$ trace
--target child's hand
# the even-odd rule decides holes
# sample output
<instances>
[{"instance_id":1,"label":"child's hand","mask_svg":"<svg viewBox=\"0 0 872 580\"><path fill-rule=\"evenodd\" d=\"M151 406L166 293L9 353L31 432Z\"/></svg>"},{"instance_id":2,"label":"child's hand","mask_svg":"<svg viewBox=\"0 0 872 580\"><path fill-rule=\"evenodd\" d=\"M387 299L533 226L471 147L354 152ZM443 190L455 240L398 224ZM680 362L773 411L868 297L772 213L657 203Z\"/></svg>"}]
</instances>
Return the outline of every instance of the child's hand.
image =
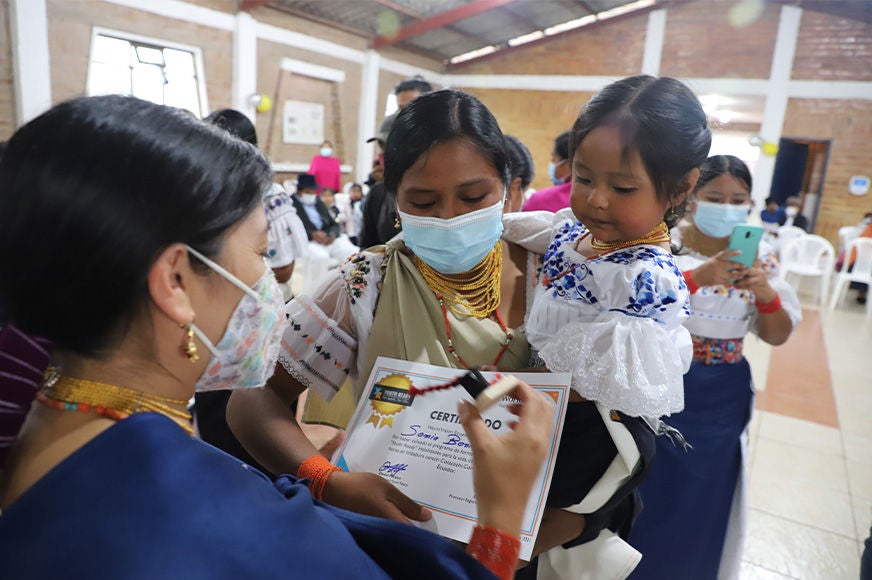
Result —
<instances>
[{"instance_id":1,"label":"child's hand","mask_svg":"<svg viewBox=\"0 0 872 580\"><path fill-rule=\"evenodd\" d=\"M735 285L735 281L743 278L748 269L743 265L729 259L742 253L738 251L723 250L714 256L695 269L692 273L693 279L698 286Z\"/></svg>"},{"instance_id":2,"label":"child's hand","mask_svg":"<svg viewBox=\"0 0 872 580\"><path fill-rule=\"evenodd\" d=\"M735 283L736 288L747 290L754 292L757 300L763 303L767 303L775 299L777 295L776 291L769 285L767 276L757 259L752 267L744 270L743 274Z\"/></svg>"}]
</instances>

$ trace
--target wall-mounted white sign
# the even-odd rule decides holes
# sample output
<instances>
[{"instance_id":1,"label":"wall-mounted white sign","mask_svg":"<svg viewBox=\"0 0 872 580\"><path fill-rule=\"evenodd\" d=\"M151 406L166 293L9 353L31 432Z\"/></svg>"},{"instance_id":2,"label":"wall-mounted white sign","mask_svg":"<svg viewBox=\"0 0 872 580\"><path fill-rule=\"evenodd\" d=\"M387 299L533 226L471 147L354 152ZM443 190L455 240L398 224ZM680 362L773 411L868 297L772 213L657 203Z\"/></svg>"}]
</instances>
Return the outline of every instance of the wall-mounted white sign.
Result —
<instances>
[{"instance_id":1,"label":"wall-mounted white sign","mask_svg":"<svg viewBox=\"0 0 872 580\"><path fill-rule=\"evenodd\" d=\"M283 143L319 145L324 141L324 105L316 103L287 100L284 104L283 111Z\"/></svg>"},{"instance_id":2,"label":"wall-mounted white sign","mask_svg":"<svg viewBox=\"0 0 872 580\"><path fill-rule=\"evenodd\" d=\"M865 195L868 193L870 186L870 178L867 176L852 176L849 181L849 192L853 195L860 196Z\"/></svg>"}]
</instances>

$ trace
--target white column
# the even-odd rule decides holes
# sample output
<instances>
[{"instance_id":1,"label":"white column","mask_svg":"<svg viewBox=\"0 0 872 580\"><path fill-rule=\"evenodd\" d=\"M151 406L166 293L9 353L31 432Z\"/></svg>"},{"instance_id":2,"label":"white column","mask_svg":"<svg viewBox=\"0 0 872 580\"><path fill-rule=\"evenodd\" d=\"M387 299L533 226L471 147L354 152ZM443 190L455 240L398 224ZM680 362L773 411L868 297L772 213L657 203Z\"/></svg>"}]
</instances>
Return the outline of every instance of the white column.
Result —
<instances>
[{"instance_id":1,"label":"white column","mask_svg":"<svg viewBox=\"0 0 872 580\"><path fill-rule=\"evenodd\" d=\"M372 168L372 160L374 156L374 144L365 142L375 134L376 130L375 110L378 102L378 93L380 62L380 56L375 50L368 50L365 54L365 58L362 65L361 84L361 98L359 106L358 127L357 166L356 172L358 181L365 181Z\"/></svg>"},{"instance_id":2,"label":"white column","mask_svg":"<svg viewBox=\"0 0 872 580\"><path fill-rule=\"evenodd\" d=\"M254 19L247 12L241 12L236 15L236 25L234 30L233 49L232 105L234 109L244 113L254 122L256 110L249 102L249 97L257 92L257 38ZM275 102L272 106L279 106Z\"/></svg>"},{"instance_id":3,"label":"white column","mask_svg":"<svg viewBox=\"0 0 872 580\"><path fill-rule=\"evenodd\" d=\"M13 43L12 48L16 105L16 120L20 126L50 108L52 103L51 92L50 55L49 51L46 0L10 0L11 18L10 26Z\"/></svg>"},{"instance_id":4,"label":"white column","mask_svg":"<svg viewBox=\"0 0 872 580\"><path fill-rule=\"evenodd\" d=\"M658 76L660 70L662 51L665 36L666 18L666 9L658 9L650 12L648 19L643 58L642 69L642 73L654 76Z\"/></svg>"},{"instance_id":5,"label":"white column","mask_svg":"<svg viewBox=\"0 0 872 580\"><path fill-rule=\"evenodd\" d=\"M763 120L760 133L765 141L778 143L781 136L788 100L789 85L802 13L802 9L792 6L782 6L769 80L769 90L767 94ZM761 153L755 168L753 180L752 198L758 211L763 208L763 201L768 197L773 177L776 157Z\"/></svg>"}]
</instances>

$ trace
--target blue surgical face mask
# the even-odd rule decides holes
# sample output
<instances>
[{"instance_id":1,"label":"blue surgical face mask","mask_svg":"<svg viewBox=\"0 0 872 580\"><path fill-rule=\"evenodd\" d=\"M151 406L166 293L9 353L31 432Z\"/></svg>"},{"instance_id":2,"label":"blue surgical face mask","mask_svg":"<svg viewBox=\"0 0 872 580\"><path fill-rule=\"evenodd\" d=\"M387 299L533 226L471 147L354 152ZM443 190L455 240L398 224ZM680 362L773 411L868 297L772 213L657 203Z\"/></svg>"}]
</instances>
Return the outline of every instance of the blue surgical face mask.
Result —
<instances>
[{"instance_id":1,"label":"blue surgical face mask","mask_svg":"<svg viewBox=\"0 0 872 580\"><path fill-rule=\"evenodd\" d=\"M556 177L556 170L557 166L554 162L550 162L548 166L548 172L549 180L555 185L560 185L564 183L565 179Z\"/></svg>"},{"instance_id":2,"label":"blue surgical face mask","mask_svg":"<svg viewBox=\"0 0 872 580\"><path fill-rule=\"evenodd\" d=\"M750 212L750 205L735 205L709 202L697 201L693 219L695 226L704 234L713 238L724 238L730 235L735 226L746 222Z\"/></svg>"},{"instance_id":3,"label":"blue surgical face mask","mask_svg":"<svg viewBox=\"0 0 872 580\"><path fill-rule=\"evenodd\" d=\"M328 147L321 147L320 152L321 156L327 157L331 156L333 151L332 148Z\"/></svg>"},{"instance_id":4,"label":"blue surgical face mask","mask_svg":"<svg viewBox=\"0 0 872 580\"><path fill-rule=\"evenodd\" d=\"M478 264L498 242L503 230L502 217L504 200L489 207L448 219L416 216L399 211L402 222L404 244L418 257L437 271L444 274L455 274L468 271Z\"/></svg>"}]
</instances>

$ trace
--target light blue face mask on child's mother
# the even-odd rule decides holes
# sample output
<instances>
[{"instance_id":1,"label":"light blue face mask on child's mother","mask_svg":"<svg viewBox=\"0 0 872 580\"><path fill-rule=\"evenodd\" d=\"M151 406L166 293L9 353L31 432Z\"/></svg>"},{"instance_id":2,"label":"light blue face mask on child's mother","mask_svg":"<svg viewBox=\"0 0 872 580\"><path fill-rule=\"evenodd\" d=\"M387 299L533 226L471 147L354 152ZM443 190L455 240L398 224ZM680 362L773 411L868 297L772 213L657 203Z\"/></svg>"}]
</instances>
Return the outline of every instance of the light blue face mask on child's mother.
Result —
<instances>
[{"instance_id":1,"label":"light blue face mask on child's mother","mask_svg":"<svg viewBox=\"0 0 872 580\"><path fill-rule=\"evenodd\" d=\"M693 219L695 226L704 234L713 238L723 238L729 236L735 226L746 222L750 212L750 205L734 205L701 201L697 201Z\"/></svg>"},{"instance_id":2,"label":"light blue face mask on child's mother","mask_svg":"<svg viewBox=\"0 0 872 580\"><path fill-rule=\"evenodd\" d=\"M468 271L478 264L498 242L503 230L502 218L504 199L494 205L448 219L416 216L399 211L402 224L404 244L418 257L437 271L444 274L454 274Z\"/></svg>"}]
</instances>

